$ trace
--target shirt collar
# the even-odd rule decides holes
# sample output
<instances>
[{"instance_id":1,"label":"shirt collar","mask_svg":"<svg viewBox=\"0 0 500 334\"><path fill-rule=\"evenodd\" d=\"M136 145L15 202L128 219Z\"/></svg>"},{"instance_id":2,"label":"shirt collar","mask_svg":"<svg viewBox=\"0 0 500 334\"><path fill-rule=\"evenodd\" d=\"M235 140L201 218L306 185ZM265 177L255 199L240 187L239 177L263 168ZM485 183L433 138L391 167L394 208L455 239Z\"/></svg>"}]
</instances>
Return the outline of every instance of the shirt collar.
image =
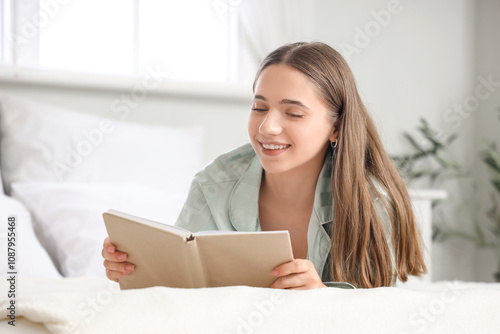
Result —
<instances>
[{"instance_id":1,"label":"shirt collar","mask_svg":"<svg viewBox=\"0 0 500 334\"><path fill-rule=\"evenodd\" d=\"M230 196L229 203L229 217L231 223L237 231L260 231L258 201L263 168L257 156L255 156L250 162L235 185ZM332 221L333 217L332 185L331 183L332 167L333 161L331 151L328 150L317 182L313 207L313 215L311 220L316 219L322 225Z\"/></svg>"}]
</instances>

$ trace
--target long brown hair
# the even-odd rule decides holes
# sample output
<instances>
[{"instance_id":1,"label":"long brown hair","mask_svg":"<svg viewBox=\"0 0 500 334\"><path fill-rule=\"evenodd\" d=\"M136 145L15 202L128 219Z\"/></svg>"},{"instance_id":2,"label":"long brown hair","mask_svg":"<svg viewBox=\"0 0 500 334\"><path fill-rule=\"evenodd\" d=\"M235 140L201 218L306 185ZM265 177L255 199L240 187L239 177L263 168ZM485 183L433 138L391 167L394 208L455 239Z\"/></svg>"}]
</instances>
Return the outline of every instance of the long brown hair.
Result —
<instances>
[{"instance_id":1,"label":"long brown hair","mask_svg":"<svg viewBox=\"0 0 500 334\"><path fill-rule=\"evenodd\" d=\"M427 271L422 255L419 235L409 196L403 181L382 145L379 135L358 93L353 75L348 65L340 54L328 45L318 42L299 42L282 46L269 54L262 62L256 74L256 80L267 66L275 64L286 64L300 71L311 79L331 111L332 123L338 133L332 176L332 187L334 206L334 211L330 267L332 280L345 281L364 288L387 286L391 285L396 275L402 282L406 281L409 275L419 275ZM374 202L374 196L380 200L387 211L391 221L395 268L393 268L390 251L383 226ZM385 196L378 191L374 181L386 192Z\"/></svg>"}]
</instances>

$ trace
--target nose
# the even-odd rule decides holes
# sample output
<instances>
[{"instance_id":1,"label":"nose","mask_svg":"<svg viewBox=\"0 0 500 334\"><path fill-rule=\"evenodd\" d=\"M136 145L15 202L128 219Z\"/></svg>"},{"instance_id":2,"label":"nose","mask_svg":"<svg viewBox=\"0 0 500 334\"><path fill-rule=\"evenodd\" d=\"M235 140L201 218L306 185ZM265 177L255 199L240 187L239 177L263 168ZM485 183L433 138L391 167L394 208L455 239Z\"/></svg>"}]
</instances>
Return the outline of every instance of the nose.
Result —
<instances>
[{"instance_id":1,"label":"nose","mask_svg":"<svg viewBox=\"0 0 500 334\"><path fill-rule=\"evenodd\" d=\"M278 112L275 112L269 111L265 117L262 121L261 125L259 127L259 133L266 136L271 135L279 135L282 131L281 117Z\"/></svg>"}]
</instances>

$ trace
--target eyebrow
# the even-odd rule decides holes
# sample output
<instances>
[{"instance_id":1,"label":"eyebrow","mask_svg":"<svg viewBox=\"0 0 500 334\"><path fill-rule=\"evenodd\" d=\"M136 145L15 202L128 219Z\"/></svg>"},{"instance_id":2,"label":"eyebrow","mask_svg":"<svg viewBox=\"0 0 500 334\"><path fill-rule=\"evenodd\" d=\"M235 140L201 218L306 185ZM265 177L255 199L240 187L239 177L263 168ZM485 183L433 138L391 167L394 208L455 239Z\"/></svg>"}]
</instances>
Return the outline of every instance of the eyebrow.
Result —
<instances>
[{"instance_id":1,"label":"eyebrow","mask_svg":"<svg viewBox=\"0 0 500 334\"><path fill-rule=\"evenodd\" d=\"M301 102L296 100L286 99L282 99L284 100L281 100L280 104L288 104L295 105L302 108L309 110L310 108L305 105ZM267 100L264 96L260 95L255 95L253 100L257 99L265 101L267 101Z\"/></svg>"}]
</instances>

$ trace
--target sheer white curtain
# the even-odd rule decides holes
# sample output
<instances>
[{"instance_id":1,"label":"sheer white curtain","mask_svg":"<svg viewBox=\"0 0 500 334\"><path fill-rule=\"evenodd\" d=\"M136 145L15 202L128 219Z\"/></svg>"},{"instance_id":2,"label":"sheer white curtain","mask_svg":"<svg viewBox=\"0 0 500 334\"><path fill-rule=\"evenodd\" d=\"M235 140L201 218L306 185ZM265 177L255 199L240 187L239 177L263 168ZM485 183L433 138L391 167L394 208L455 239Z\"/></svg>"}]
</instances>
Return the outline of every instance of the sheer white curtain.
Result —
<instances>
[{"instance_id":1,"label":"sheer white curtain","mask_svg":"<svg viewBox=\"0 0 500 334\"><path fill-rule=\"evenodd\" d=\"M238 17L240 33L240 37L245 44L245 48L251 57L252 63L257 64L271 51L280 46L286 43L301 41L307 41L311 39L313 35L313 18L314 12L313 1L303 0L242 0L236 9Z\"/></svg>"}]
</instances>

